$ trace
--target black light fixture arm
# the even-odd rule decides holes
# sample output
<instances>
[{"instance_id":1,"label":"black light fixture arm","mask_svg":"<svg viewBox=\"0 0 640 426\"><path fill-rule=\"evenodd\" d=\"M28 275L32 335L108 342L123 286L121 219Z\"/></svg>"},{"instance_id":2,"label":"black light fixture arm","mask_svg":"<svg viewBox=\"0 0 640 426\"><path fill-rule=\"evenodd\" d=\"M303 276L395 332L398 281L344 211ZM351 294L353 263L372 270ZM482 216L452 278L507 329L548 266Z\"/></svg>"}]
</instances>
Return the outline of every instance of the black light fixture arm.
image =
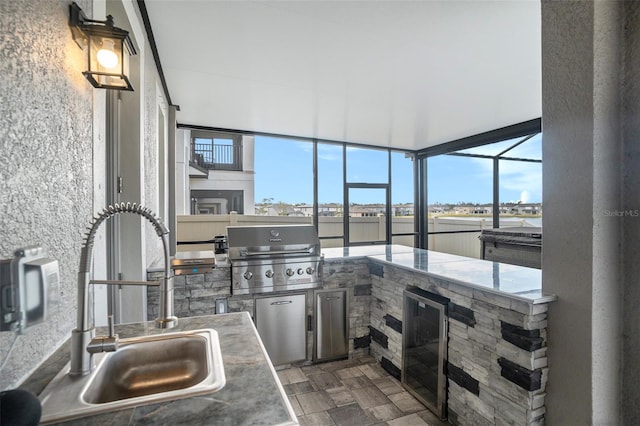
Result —
<instances>
[{"instance_id":1,"label":"black light fixture arm","mask_svg":"<svg viewBox=\"0 0 640 426\"><path fill-rule=\"evenodd\" d=\"M95 20L87 17L79 6L74 1L69 5L70 15L70 19L69 24L73 26L78 26L87 23L103 24L109 27L114 27L114 19L112 15L108 15L105 20Z\"/></svg>"}]
</instances>

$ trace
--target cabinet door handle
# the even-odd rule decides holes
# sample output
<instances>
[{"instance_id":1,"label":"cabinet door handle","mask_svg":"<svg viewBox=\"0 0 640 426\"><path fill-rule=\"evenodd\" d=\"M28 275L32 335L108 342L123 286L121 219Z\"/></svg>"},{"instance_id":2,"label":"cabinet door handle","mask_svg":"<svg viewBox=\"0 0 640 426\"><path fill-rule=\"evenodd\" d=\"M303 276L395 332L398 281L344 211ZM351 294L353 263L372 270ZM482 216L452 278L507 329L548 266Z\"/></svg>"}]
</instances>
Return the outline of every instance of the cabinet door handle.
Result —
<instances>
[{"instance_id":1,"label":"cabinet door handle","mask_svg":"<svg viewBox=\"0 0 640 426\"><path fill-rule=\"evenodd\" d=\"M271 305L279 305L290 304L293 302L290 300L286 301L280 301L272 302Z\"/></svg>"}]
</instances>

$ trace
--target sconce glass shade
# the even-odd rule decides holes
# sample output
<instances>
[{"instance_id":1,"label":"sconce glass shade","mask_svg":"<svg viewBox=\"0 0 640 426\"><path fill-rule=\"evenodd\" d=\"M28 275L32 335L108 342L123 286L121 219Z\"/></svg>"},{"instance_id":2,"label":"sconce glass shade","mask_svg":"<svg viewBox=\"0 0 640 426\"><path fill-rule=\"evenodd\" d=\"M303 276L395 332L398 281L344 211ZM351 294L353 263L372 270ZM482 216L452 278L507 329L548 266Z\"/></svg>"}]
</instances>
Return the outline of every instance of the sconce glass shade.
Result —
<instances>
[{"instance_id":1,"label":"sconce glass shade","mask_svg":"<svg viewBox=\"0 0 640 426\"><path fill-rule=\"evenodd\" d=\"M82 73L91 82L94 87L127 90L133 90L130 82L128 78L129 68L129 54L123 39L119 39L112 36L105 36L93 34L89 36L88 49L87 48L88 60L88 69Z\"/></svg>"},{"instance_id":2,"label":"sconce glass shade","mask_svg":"<svg viewBox=\"0 0 640 426\"><path fill-rule=\"evenodd\" d=\"M78 45L87 55L87 70L82 72L95 88L100 88L134 91L128 77L129 71L129 56L136 53L128 35L128 31L113 26L113 20L110 15L106 21L96 21L87 19L76 4L72 3L70 7L70 24L73 37Z\"/></svg>"}]
</instances>

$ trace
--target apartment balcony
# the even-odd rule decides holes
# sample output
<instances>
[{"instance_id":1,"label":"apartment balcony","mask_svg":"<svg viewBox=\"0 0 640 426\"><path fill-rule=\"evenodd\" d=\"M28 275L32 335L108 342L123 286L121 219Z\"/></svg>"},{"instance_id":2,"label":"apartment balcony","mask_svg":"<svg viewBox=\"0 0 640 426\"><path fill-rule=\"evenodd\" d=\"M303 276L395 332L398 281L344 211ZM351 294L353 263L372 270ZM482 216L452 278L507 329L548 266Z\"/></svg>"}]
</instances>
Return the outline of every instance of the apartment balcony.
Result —
<instances>
[{"instance_id":1,"label":"apartment balcony","mask_svg":"<svg viewBox=\"0 0 640 426\"><path fill-rule=\"evenodd\" d=\"M227 144L197 143L191 143L191 156L193 162L204 169L211 170L242 171L242 144L240 143L231 145Z\"/></svg>"}]
</instances>

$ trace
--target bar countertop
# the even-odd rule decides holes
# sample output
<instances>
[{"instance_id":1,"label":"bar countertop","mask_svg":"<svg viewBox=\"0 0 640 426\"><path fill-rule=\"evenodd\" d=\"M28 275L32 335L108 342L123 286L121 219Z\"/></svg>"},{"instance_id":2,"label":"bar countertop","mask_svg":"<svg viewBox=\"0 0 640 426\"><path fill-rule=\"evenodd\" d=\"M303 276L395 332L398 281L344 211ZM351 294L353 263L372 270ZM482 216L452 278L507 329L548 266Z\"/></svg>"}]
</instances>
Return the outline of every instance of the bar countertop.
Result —
<instances>
[{"instance_id":1,"label":"bar countertop","mask_svg":"<svg viewBox=\"0 0 640 426\"><path fill-rule=\"evenodd\" d=\"M366 258L376 263L391 265L415 272L422 273L438 278L454 282L461 285L495 294L531 304L547 303L556 300L555 295L543 293L542 288L542 271L537 269L485 260L478 259L398 245L373 245L335 248L329 248L322 251L326 262L336 261L344 259Z\"/></svg>"}]
</instances>

